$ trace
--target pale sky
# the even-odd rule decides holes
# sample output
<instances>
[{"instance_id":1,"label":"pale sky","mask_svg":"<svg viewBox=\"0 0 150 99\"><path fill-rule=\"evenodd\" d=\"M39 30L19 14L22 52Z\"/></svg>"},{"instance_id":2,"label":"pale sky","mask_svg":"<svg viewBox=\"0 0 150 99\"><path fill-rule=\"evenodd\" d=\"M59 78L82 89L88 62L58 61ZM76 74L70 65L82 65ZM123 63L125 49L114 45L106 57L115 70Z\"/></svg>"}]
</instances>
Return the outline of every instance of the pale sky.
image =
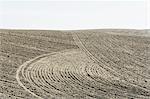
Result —
<instances>
[{"instance_id":1,"label":"pale sky","mask_svg":"<svg viewBox=\"0 0 150 99\"><path fill-rule=\"evenodd\" d=\"M0 0L0 28L15 29L44 29L55 30L60 29L58 30L79 29L93 29L110 28L114 28L145 29L150 29L150 0L114 0L86 1L54 1L39 0L29 1L30 0L25 1L13 0L14 1L6 0Z\"/></svg>"}]
</instances>

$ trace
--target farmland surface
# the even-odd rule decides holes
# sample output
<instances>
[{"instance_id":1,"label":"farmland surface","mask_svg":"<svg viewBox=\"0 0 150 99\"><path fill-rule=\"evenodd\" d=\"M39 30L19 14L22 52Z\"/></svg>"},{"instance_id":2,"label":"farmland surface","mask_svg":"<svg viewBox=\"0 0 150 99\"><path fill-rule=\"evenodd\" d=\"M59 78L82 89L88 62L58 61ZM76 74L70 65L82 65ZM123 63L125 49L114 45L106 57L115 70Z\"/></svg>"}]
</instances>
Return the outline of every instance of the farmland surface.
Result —
<instances>
[{"instance_id":1,"label":"farmland surface","mask_svg":"<svg viewBox=\"0 0 150 99\"><path fill-rule=\"evenodd\" d=\"M1 29L0 32L0 99L150 99L150 34L149 30L141 30L113 29L85 30L63 31L41 30L7 30Z\"/></svg>"}]
</instances>

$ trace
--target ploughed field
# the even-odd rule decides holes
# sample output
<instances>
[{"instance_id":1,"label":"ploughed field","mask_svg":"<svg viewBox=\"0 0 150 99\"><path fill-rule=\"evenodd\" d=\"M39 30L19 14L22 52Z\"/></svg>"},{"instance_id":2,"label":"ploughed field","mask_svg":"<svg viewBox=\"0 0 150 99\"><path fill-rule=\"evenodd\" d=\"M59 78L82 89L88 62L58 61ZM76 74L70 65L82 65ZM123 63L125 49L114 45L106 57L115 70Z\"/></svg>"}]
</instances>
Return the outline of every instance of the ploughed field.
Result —
<instances>
[{"instance_id":1,"label":"ploughed field","mask_svg":"<svg viewBox=\"0 0 150 99\"><path fill-rule=\"evenodd\" d=\"M1 29L0 32L0 99L150 99L150 34L149 30L130 30L122 29L118 30L112 29L90 30L59 31L41 30L5 30Z\"/></svg>"}]
</instances>

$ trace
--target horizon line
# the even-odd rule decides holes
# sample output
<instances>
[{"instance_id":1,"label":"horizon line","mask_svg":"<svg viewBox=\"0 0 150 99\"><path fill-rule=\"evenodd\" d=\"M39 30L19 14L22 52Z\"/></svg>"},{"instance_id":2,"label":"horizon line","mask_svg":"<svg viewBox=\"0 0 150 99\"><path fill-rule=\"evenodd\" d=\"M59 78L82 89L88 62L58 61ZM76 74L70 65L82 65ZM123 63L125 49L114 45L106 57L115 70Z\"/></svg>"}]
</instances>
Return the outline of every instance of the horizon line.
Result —
<instances>
[{"instance_id":1,"label":"horizon line","mask_svg":"<svg viewBox=\"0 0 150 99\"><path fill-rule=\"evenodd\" d=\"M48 30L59 31L63 30L61 31L70 30L92 30L105 29L109 30L113 29L117 30L121 29L119 30L150 30L150 28L87 28L73 29L52 29L48 28L50 29L46 28L0 28L0 30Z\"/></svg>"}]
</instances>

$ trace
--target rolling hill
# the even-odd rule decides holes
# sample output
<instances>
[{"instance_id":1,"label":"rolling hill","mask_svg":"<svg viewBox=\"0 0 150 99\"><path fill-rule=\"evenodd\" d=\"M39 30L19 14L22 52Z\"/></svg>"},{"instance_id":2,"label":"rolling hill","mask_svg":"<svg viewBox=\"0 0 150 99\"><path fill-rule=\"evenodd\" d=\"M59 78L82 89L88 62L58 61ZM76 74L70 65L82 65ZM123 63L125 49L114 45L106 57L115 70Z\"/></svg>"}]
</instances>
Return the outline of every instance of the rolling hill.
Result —
<instances>
[{"instance_id":1,"label":"rolling hill","mask_svg":"<svg viewBox=\"0 0 150 99\"><path fill-rule=\"evenodd\" d=\"M1 29L0 32L0 98L3 99L150 99L150 34L149 30L120 29L103 29L81 30L55 31L57 30L17 30Z\"/></svg>"}]
</instances>

